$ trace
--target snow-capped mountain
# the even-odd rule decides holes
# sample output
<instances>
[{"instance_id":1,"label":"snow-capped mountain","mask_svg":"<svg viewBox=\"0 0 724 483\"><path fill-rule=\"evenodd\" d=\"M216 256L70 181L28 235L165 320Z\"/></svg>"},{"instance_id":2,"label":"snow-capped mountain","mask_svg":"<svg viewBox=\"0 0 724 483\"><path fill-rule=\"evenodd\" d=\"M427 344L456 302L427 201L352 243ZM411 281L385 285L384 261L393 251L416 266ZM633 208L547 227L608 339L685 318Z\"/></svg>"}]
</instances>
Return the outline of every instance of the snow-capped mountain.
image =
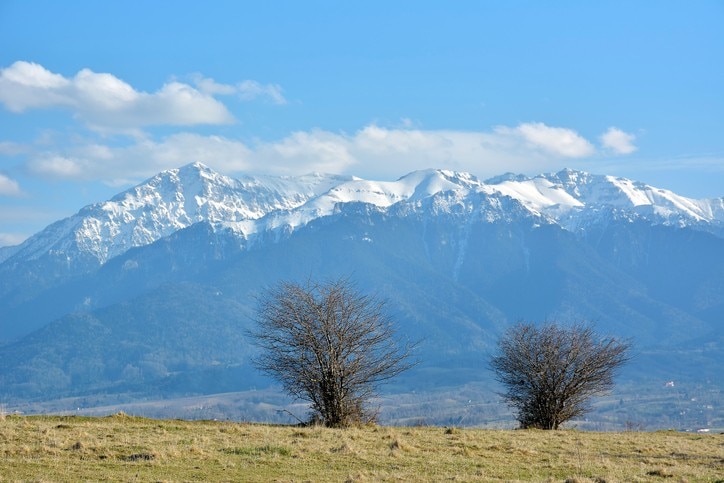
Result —
<instances>
[{"instance_id":1,"label":"snow-capped mountain","mask_svg":"<svg viewBox=\"0 0 724 483\"><path fill-rule=\"evenodd\" d=\"M55 223L18 246L0 250L0 313L0 386L6 401L104 395L168 398L181 394L235 391L264 384L248 361L253 350L246 337L260 293L280 281L349 277L366 293L384 295L401 334L423 341L419 350L420 365L410 373L406 388L422 395L427 389L481 382L485 358L504 329L518 320L594 321L603 333L633 338L639 355L627 378L634 398L641 385L657 379L691 381L705 394L722 394L721 363L724 353L724 199L693 200L636 181L569 170L532 177L505 175L482 182L470 174L441 170L418 170L391 182L317 174L298 177L247 176L234 180L198 163L163 172L107 201L82 208L77 214Z\"/></svg>"},{"instance_id":2,"label":"snow-capped mountain","mask_svg":"<svg viewBox=\"0 0 724 483\"><path fill-rule=\"evenodd\" d=\"M643 218L654 224L685 226L695 226L705 230L712 229L717 230L724 226L724 198L697 200L678 195L670 191L653 187L644 183L614 176L596 175L567 169L553 174L544 174L530 178L510 174L491 179L486 182L500 193L513 197L530 209L549 216L566 229L575 230L591 222L587 218L597 219L596 212L613 211L632 218Z\"/></svg>"},{"instance_id":3,"label":"snow-capped mountain","mask_svg":"<svg viewBox=\"0 0 724 483\"><path fill-rule=\"evenodd\" d=\"M229 229L240 237L240 244L247 245L260 233L278 232L288 234L314 220L331 215L344 204L365 203L384 210L396 205L415 210L432 200L436 211L473 210L481 199L509 197L534 216L539 216L573 232L594 222L604 213L613 212L632 219L647 219L650 223L694 227L715 232L724 228L724 199L694 200L635 181L568 170L529 178L515 175L505 175L482 182L470 174L441 170L416 171L391 182L366 180L342 176L315 174L297 177L246 176L237 180L224 176L198 162L181 168L165 171L105 202L87 206L74 215L51 225L19 246L0 253L15 260L33 260L49 254L66 259L90 258L100 265L132 248L147 245L198 222L206 222L219 229ZM488 213L488 221L504 215Z\"/></svg>"},{"instance_id":4,"label":"snow-capped mountain","mask_svg":"<svg viewBox=\"0 0 724 483\"><path fill-rule=\"evenodd\" d=\"M235 223L258 219L271 212L296 208L349 178L331 175L311 175L294 178L251 176L235 179L224 176L199 163L194 163L181 168L165 171L107 201L87 206L71 217L58 221L25 242L13 254L24 259L34 259L49 253L59 253L71 256L78 253L90 255L102 263L134 247L144 246L200 221L205 221L212 224Z\"/></svg>"}]
</instances>

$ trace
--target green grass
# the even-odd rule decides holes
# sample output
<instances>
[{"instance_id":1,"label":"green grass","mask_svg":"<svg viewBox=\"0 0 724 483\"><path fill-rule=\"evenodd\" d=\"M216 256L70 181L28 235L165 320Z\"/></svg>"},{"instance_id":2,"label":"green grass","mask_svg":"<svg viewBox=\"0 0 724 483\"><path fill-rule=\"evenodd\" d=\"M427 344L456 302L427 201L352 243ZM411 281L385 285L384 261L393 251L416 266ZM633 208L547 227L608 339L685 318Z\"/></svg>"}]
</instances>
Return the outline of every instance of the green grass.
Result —
<instances>
[{"instance_id":1,"label":"green grass","mask_svg":"<svg viewBox=\"0 0 724 483\"><path fill-rule=\"evenodd\" d=\"M531 481L724 481L724 435L657 432L596 433L565 430L556 432L487 430L432 427L396 427L368 426L343 430L314 427L307 428L221 422L143 419L121 414L104 418L28 416L8 416L0 421L0 481L72 481L93 480L130 481Z\"/></svg>"}]
</instances>

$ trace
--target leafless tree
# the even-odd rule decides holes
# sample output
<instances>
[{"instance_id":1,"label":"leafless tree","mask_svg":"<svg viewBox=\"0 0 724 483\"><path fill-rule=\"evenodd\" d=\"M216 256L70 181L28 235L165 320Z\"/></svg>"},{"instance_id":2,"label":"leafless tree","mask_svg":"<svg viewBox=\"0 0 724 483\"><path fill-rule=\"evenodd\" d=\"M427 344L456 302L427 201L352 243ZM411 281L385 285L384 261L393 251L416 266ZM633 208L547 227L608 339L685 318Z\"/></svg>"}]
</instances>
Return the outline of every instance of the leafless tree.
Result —
<instances>
[{"instance_id":1,"label":"leafless tree","mask_svg":"<svg viewBox=\"0 0 724 483\"><path fill-rule=\"evenodd\" d=\"M257 327L251 334L262 353L253 361L256 367L279 381L290 395L310 402L314 418L331 427L342 427L373 420L376 414L368 408L369 400L374 397L380 384L409 368L410 345L400 346L396 341L392 321L384 312L385 302L359 293L346 278L324 283L308 282L304 285L284 281L261 296L257 314Z\"/></svg>"},{"instance_id":2,"label":"leafless tree","mask_svg":"<svg viewBox=\"0 0 724 483\"><path fill-rule=\"evenodd\" d=\"M518 323L507 331L498 343L498 351L491 359L491 367L498 381L505 385L506 391L501 394L516 411L521 428L558 429L559 425L588 411L588 399L606 392L613 387L613 377L621 365L628 361L630 342L613 337L599 337L589 325L577 324L566 328L555 323L546 323L539 326L529 323Z\"/></svg>"}]
</instances>

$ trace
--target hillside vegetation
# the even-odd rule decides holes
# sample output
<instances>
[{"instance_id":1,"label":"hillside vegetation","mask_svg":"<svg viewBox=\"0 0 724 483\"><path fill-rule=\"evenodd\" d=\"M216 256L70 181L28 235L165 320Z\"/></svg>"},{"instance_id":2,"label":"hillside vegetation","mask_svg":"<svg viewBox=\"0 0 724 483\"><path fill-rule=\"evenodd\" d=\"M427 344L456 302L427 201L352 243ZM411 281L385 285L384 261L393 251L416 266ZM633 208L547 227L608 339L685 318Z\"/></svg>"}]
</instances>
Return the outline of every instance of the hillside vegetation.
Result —
<instances>
[{"instance_id":1,"label":"hillside vegetation","mask_svg":"<svg viewBox=\"0 0 724 483\"><path fill-rule=\"evenodd\" d=\"M1 481L32 480L72 481L90 480L179 481L514 481L724 481L724 436L720 434L693 434L673 432L643 432L603 433L571 431L513 431L423 427L395 427L371 426L342 430L313 427L277 426L211 421L157 420L133 417L120 413L106 418L91 418L72 416L8 416L0 421Z\"/></svg>"}]
</instances>

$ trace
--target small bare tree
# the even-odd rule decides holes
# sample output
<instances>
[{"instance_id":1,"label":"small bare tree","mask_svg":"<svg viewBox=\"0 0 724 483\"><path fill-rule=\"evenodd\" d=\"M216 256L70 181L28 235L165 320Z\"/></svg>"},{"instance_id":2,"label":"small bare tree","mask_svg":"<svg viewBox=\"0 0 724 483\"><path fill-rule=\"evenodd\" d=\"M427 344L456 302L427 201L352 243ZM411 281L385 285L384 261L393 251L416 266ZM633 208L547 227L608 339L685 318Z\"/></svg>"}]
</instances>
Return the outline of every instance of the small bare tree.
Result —
<instances>
[{"instance_id":1,"label":"small bare tree","mask_svg":"<svg viewBox=\"0 0 724 483\"><path fill-rule=\"evenodd\" d=\"M373 420L375 416L367 407L368 402L375 394L379 384L397 375L410 367L409 358L410 346L401 347L396 343L391 319L384 314L384 302L359 294L346 278L331 282L299 284L284 282L267 291L260 300L257 316L257 328L251 335L262 351L254 361L256 367L279 381L290 395L310 402L314 417L327 427L342 427Z\"/></svg>"},{"instance_id":2,"label":"small bare tree","mask_svg":"<svg viewBox=\"0 0 724 483\"><path fill-rule=\"evenodd\" d=\"M598 337L590 326L581 324L565 327L550 322L539 326L529 323L519 323L508 330L498 343L498 352L491 359L491 366L497 378L507 389L502 395L517 412L517 418L522 428L558 429L559 425L573 418L585 414L589 409L587 402L593 396L604 393L613 387L613 378L618 368L628 360L629 342L614 338Z\"/></svg>"}]
</instances>

